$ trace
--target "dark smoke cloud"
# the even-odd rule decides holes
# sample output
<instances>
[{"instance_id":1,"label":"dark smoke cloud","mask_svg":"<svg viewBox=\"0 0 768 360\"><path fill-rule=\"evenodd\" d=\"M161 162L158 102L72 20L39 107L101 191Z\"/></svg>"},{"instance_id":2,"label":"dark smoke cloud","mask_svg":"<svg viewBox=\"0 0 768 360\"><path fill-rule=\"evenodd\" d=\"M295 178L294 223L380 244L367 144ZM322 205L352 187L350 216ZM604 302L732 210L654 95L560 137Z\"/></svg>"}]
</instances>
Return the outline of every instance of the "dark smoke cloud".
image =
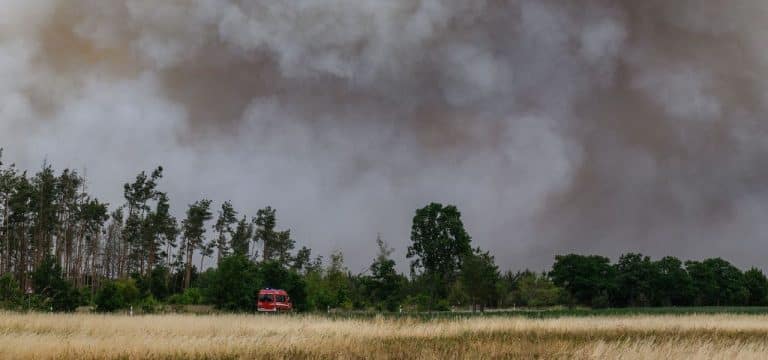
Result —
<instances>
[{"instance_id":1,"label":"dark smoke cloud","mask_svg":"<svg viewBox=\"0 0 768 360\"><path fill-rule=\"evenodd\" d=\"M92 192L120 204L120 185L140 171L162 163L168 170L164 184L180 212L185 204L203 196L219 200L232 199L238 208L251 214L268 203L278 208L281 222L293 229L298 241L325 252L341 247L353 269L362 268L372 256L377 231L404 253L413 209L430 201L457 203L477 244L493 251L502 267L545 267L556 252L594 252L614 256L626 250L685 257L724 256L741 265L761 265L768 195L768 146L765 120L768 65L768 4L758 0L615 1L306 0L289 2L226 0L154 1L147 0L0 0L0 140L8 159L33 170L46 158L58 166L86 169Z\"/></svg>"}]
</instances>

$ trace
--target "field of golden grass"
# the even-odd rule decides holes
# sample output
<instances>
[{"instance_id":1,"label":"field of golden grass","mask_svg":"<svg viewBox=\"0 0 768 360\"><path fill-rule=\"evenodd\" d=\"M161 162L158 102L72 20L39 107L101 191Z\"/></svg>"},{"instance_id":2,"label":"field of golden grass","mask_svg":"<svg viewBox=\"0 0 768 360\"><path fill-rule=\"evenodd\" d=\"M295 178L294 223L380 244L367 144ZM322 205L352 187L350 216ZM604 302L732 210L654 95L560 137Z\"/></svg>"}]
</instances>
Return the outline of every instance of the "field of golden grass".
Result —
<instances>
[{"instance_id":1,"label":"field of golden grass","mask_svg":"<svg viewBox=\"0 0 768 360\"><path fill-rule=\"evenodd\" d=\"M445 319L428 321L411 319L386 319L336 320L314 316L211 315L207 316L175 315L139 316L64 314L32 314L0 313L0 359L210 359L383 358L387 359L418 358L437 359L472 358L683 359L768 359L768 316L744 315L629 316L621 317L569 317L550 319L530 319L511 317L477 317L457 320Z\"/></svg>"}]
</instances>

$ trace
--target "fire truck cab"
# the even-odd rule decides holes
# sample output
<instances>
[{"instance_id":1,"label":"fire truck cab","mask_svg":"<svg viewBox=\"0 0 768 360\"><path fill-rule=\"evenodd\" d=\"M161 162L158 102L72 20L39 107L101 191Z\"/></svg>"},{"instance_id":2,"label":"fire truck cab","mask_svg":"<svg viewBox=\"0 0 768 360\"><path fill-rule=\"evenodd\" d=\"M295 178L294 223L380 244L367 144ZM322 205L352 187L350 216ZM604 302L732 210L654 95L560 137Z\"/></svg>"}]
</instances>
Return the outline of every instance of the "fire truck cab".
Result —
<instances>
[{"instance_id":1,"label":"fire truck cab","mask_svg":"<svg viewBox=\"0 0 768 360\"><path fill-rule=\"evenodd\" d=\"M286 291L278 289L265 288L259 291L257 302L257 311L262 312L275 312L292 311L293 306L291 300Z\"/></svg>"}]
</instances>

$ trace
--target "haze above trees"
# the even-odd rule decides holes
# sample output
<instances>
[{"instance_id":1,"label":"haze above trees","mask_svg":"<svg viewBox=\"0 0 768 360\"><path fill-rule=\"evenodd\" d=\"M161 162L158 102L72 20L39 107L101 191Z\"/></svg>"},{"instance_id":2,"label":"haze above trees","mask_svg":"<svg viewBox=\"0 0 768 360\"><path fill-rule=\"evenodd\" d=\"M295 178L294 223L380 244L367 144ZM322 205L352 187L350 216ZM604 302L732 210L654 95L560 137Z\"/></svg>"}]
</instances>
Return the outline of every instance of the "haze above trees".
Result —
<instances>
[{"instance_id":1,"label":"haze above trees","mask_svg":"<svg viewBox=\"0 0 768 360\"><path fill-rule=\"evenodd\" d=\"M475 246L456 206L431 203L415 211L407 254L411 273L399 274L390 246L381 236L359 235L376 242L378 253L370 255L371 266L359 274L345 268L344 254L334 250L327 261L294 239L289 228L279 222L278 210L266 205L252 216L238 212L229 200L218 204L203 198L189 205L182 220L170 213L170 200L162 185L163 167L141 173L123 186L125 203L109 206L87 192L85 177L68 169L57 174L49 163L32 175L0 162L0 307L15 309L36 309L68 311L87 304L101 311L114 311L133 305L148 313L162 309L163 305L210 304L229 311L254 311L257 290L266 287L287 289L298 310L359 309L386 311L413 310L484 309L488 307L542 307L558 305L591 307L729 305L767 305L768 278L755 267L744 272L720 258L684 262L671 256L656 260L640 254L624 254L613 265L607 257L572 254L556 256L550 273L500 271L492 254Z\"/></svg>"}]
</instances>

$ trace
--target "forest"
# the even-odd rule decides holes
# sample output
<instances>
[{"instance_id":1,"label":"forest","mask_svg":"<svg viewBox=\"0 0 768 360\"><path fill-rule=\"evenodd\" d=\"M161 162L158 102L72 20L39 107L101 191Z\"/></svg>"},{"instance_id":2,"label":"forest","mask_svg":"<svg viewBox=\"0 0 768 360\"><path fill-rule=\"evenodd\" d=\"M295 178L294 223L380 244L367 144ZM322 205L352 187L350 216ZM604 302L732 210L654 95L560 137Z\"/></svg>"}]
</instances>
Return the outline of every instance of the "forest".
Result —
<instances>
[{"instance_id":1,"label":"forest","mask_svg":"<svg viewBox=\"0 0 768 360\"><path fill-rule=\"evenodd\" d=\"M613 262L605 256L573 254L555 255L550 272L500 270L492 253L474 246L457 207L433 202L415 211L407 255L410 271L402 274L392 257L393 249L379 236L371 236L378 248L367 270L356 274L345 267L343 252L335 251L326 259L305 246L299 247L286 226L278 223L277 210L267 205L251 216L237 211L228 200L217 205L205 198L188 205L181 220L172 215L168 194L162 191L163 167L141 173L123 185L124 203L107 205L88 193L86 178L73 169L57 172L51 164L45 164L34 175L0 162L0 308L24 311L73 311L83 305L104 313L132 308L148 313L189 305L212 305L223 311L254 312L256 292L264 286L288 290L298 311L360 310L389 312L410 311L484 310L488 308L575 306L595 308L677 306L758 306L768 304L768 280L760 268L743 271L720 257L688 262L669 256L655 260L638 253L626 253Z\"/></svg>"}]
</instances>

